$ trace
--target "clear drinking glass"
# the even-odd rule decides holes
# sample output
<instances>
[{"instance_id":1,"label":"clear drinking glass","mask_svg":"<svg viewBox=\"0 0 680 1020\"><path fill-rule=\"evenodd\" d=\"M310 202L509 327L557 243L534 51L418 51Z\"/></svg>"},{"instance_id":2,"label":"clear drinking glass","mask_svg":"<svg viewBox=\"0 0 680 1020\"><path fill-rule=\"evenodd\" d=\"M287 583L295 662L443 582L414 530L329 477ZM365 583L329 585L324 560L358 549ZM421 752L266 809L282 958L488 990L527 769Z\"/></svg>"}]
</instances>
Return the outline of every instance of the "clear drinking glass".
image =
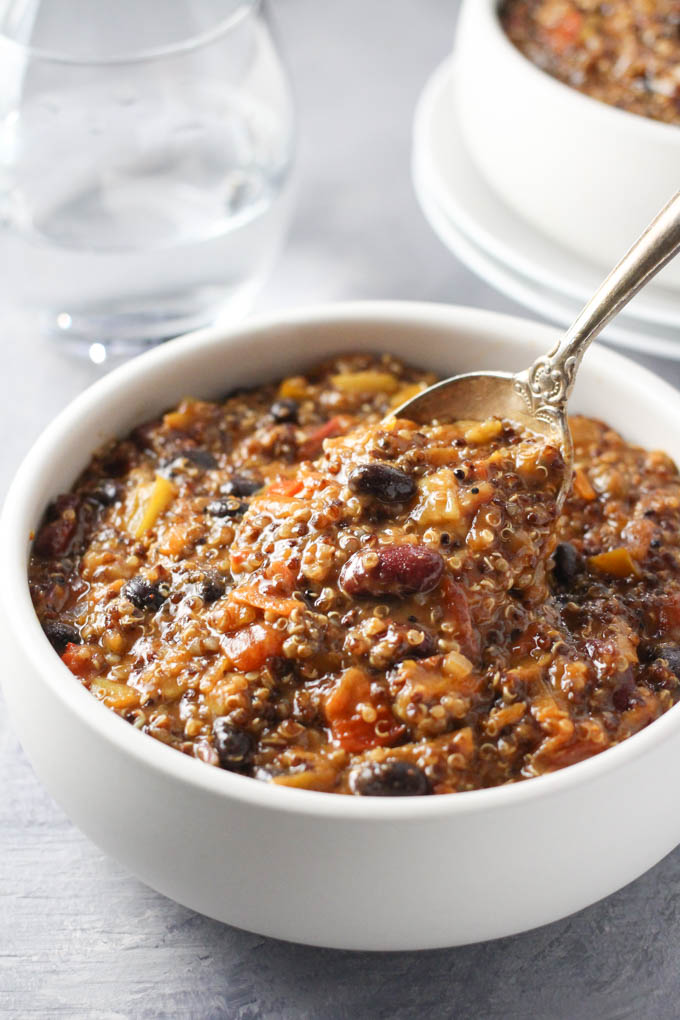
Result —
<instances>
[{"instance_id":1,"label":"clear drinking glass","mask_svg":"<svg viewBox=\"0 0 680 1020\"><path fill-rule=\"evenodd\" d=\"M38 312L49 333L102 362L108 353L130 352L246 309L271 264L286 227L293 142L293 112L288 82L258 0L0 0L0 299Z\"/></svg>"}]
</instances>

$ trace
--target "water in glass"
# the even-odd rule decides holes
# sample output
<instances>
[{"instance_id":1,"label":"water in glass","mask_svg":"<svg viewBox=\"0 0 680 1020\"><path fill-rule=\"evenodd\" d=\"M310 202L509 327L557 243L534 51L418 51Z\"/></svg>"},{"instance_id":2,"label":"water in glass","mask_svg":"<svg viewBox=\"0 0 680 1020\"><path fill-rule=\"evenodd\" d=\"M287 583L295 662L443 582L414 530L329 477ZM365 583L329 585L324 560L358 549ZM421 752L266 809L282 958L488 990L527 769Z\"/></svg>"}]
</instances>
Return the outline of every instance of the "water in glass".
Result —
<instances>
[{"instance_id":1,"label":"water in glass","mask_svg":"<svg viewBox=\"0 0 680 1020\"><path fill-rule=\"evenodd\" d=\"M292 113L286 84L269 32L254 5L236 5L234 25L217 27L194 40L129 57L59 59L59 53L19 45L15 39L0 37L0 81L13 79L14 88L5 92L0 138L0 286L8 299L40 312L52 333L102 359L111 350L137 348L245 309L270 265L283 234L289 202L288 178L291 160Z\"/></svg>"}]
</instances>

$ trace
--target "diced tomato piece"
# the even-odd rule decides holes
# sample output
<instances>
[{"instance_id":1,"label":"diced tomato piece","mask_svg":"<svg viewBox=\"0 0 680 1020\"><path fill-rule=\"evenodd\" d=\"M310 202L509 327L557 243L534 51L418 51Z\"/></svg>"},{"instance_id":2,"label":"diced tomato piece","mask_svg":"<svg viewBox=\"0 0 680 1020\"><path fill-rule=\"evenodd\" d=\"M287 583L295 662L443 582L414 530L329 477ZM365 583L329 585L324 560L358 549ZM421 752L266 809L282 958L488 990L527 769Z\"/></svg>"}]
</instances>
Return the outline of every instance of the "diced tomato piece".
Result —
<instances>
[{"instance_id":1,"label":"diced tomato piece","mask_svg":"<svg viewBox=\"0 0 680 1020\"><path fill-rule=\"evenodd\" d=\"M248 605L264 610L272 610L283 616L288 616L295 608L301 608L302 604L296 600L281 596L270 582L264 581L258 586L257 584L240 586L232 592L231 597L236 603Z\"/></svg>"},{"instance_id":2,"label":"diced tomato piece","mask_svg":"<svg viewBox=\"0 0 680 1020\"><path fill-rule=\"evenodd\" d=\"M597 497L597 494L592 485L587 475L583 469L577 468L574 473L573 486L575 494L580 498L588 502L594 501Z\"/></svg>"},{"instance_id":3,"label":"diced tomato piece","mask_svg":"<svg viewBox=\"0 0 680 1020\"><path fill-rule=\"evenodd\" d=\"M564 52L578 41L581 32L583 21L583 16L579 11L572 9L567 11L557 24L545 31L549 44L554 51L559 54Z\"/></svg>"},{"instance_id":4,"label":"diced tomato piece","mask_svg":"<svg viewBox=\"0 0 680 1020\"><path fill-rule=\"evenodd\" d=\"M660 622L662 631L668 634L674 638L680 633L680 594L676 593L670 593L667 595L663 595L660 607Z\"/></svg>"},{"instance_id":5,"label":"diced tomato piece","mask_svg":"<svg viewBox=\"0 0 680 1020\"><path fill-rule=\"evenodd\" d=\"M306 439L299 447L299 455L301 460L306 460L313 459L321 452L323 441L327 438L340 435L345 431L346 427L340 418L334 417L309 433Z\"/></svg>"},{"instance_id":6,"label":"diced tomato piece","mask_svg":"<svg viewBox=\"0 0 680 1020\"><path fill-rule=\"evenodd\" d=\"M454 636L461 646L461 650L465 656L473 661L479 658L480 650L480 642L479 635L473 628L468 602L463 587L449 577L445 577L442 585L443 599L447 620L455 625L456 630Z\"/></svg>"},{"instance_id":7,"label":"diced tomato piece","mask_svg":"<svg viewBox=\"0 0 680 1020\"><path fill-rule=\"evenodd\" d=\"M388 706L375 705L377 716L375 723L367 723L361 716L354 716L343 719L337 719L331 726L333 738L343 749L352 752L358 752L379 746L393 746L405 734L405 727L397 722Z\"/></svg>"},{"instance_id":8,"label":"diced tomato piece","mask_svg":"<svg viewBox=\"0 0 680 1020\"><path fill-rule=\"evenodd\" d=\"M338 684L326 700L325 709L327 718L330 724L333 738L342 748L350 752L359 752L373 747L394 745L405 733L405 727L397 721L387 703L371 696L369 677L359 669L353 668L345 671ZM361 711L362 707L374 712L375 718L368 722Z\"/></svg>"},{"instance_id":9,"label":"diced tomato piece","mask_svg":"<svg viewBox=\"0 0 680 1020\"><path fill-rule=\"evenodd\" d=\"M224 652L232 661L235 667L246 672L258 669L268 660L280 654L284 638L281 632L265 624L256 623L226 637L222 645Z\"/></svg>"},{"instance_id":10,"label":"diced tomato piece","mask_svg":"<svg viewBox=\"0 0 680 1020\"><path fill-rule=\"evenodd\" d=\"M92 675L94 671L90 657L87 651L83 646L73 643L68 643L65 651L62 656L62 660L73 674L82 678L86 678Z\"/></svg>"},{"instance_id":11,"label":"diced tomato piece","mask_svg":"<svg viewBox=\"0 0 680 1020\"><path fill-rule=\"evenodd\" d=\"M232 592L231 597L237 603L249 605L265 610L272 610L277 612L281 615L288 615L296 608L301 608L302 603L289 597L297 586L297 578L295 570L288 562L281 560L275 560L267 565L263 576L255 577L251 582L239 586Z\"/></svg>"},{"instance_id":12,"label":"diced tomato piece","mask_svg":"<svg viewBox=\"0 0 680 1020\"><path fill-rule=\"evenodd\" d=\"M275 559L268 564L265 570L265 577L276 582L279 590L288 594L296 589L297 579L296 571L289 562L281 559Z\"/></svg>"},{"instance_id":13,"label":"diced tomato piece","mask_svg":"<svg viewBox=\"0 0 680 1020\"><path fill-rule=\"evenodd\" d=\"M287 497L293 497L303 489L303 482L298 478L285 478L281 477L271 484L259 498L275 495Z\"/></svg>"}]
</instances>

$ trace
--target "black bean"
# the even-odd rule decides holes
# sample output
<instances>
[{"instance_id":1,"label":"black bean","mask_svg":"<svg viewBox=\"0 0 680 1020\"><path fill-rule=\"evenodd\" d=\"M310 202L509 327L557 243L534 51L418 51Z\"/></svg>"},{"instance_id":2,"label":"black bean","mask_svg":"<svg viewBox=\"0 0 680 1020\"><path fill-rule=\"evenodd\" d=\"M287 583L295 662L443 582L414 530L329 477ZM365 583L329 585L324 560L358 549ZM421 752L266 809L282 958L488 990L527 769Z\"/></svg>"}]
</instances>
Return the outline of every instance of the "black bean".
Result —
<instances>
[{"instance_id":1,"label":"black bean","mask_svg":"<svg viewBox=\"0 0 680 1020\"><path fill-rule=\"evenodd\" d=\"M275 401L270 408L270 413L275 422L280 423L288 422L297 423L299 406L297 400L290 398L285 398Z\"/></svg>"},{"instance_id":2,"label":"black bean","mask_svg":"<svg viewBox=\"0 0 680 1020\"><path fill-rule=\"evenodd\" d=\"M298 457L298 451L297 430L292 423L281 423L272 428L270 436L270 444L268 450L269 455L275 459L280 459L292 464Z\"/></svg>"},{"instance_id":3,"label":"black bean","mask_svg":"<svg viewBox=\"0 0 680 1020\"><path fill-rule=\"evenodd\" d=\"M205 449L199 448L184 448L177 453L162 459L160 463L161 468L166 469L170 469L170 474L175 474L184 468L186 470L187 463L203 470L209 470L217 467L217 461L211 452Z\"/></svg>"},{"instance_id":4,"label":"black bean","mask_svg":"<svg viewBox=\"0 0 680 1020\"><path fill-rule=\"evenodd\" d=\"M217 467L217 462L213 454L208 450L200 448L188 448L181 451L181 456L189 460L196 465L207 470Z\"/></svg>"},{"instance_id":5,"label":"black bean","mask_svg":"<svg viewBox=\"0 0 680 1020\"><path fill-rule=\"evenodd\" d=\"M444 562L440 554L424 545L405 544L386 544L373 549L360 550L351 556L340 573L339 584L348 596L377 596L391 595L399 597L431 591L439 584L444 568Z\"/></svg>"},{"instance_id":6,"label":"black bean","mask_svg":"<svg viewBox=\"0 0 680 1020\"><path fill-rule=\"evenodd\" d=\"M241 386L239 387L235 387L225 392L219 399L219 403L224 403L237 397L246 397L254 391L255 387L249 387Z\"/></svg>"},{"instance_id":7,"label":"black bean","mask_svg":"<svg viewBox=\"0 0 680 1020\"><path fill-rule=\"evenodd\" d=\"M390 649L389 658L393 665L407 659L416 659L427 658L435 654L438 649L437 642L431 633L421 626L391 621L386 632L380 636L381 646L387 643ZM415 631L423 638L419 643L413 644L407 638Z\"/></svg>"},{"instance_id":8,"label":"black bean","mask_svg":"<svg viewBox=\"0 0 680 1020\"><path fill-rule=\"evenodd\" d=\"M253 742L252 737L245 731L234 726L224 717L216 719L213 724L213 735L215 748L218 754L220 765L225 770L237 772L244 772L249 766L252 758Z\"/></svg>"},{"instance_id":9,"label":"black bean","mask_svg":"<svg viewBox=\"0 0 680 1020\"><path fill-rule=\"evenodd\" d=\"M133 578L124 585L121 591L122 595L126 598L137 608L144 611L154 611L158 610L169 594L162 585L152 583L140 575Z\"/></svg>"},{"instance_id":10,"label":"black bean","mask_svg":"<svg viewBox=\"0 0 680 1020\"><path fill-rule=\"evenodd\" d=\"M211 516L220 518L235 517L242 516L248 508L248 504L234 497L227 497L214 500L205 507L205 512Z\"/></svg>"},{"instance_id":11,"label":"black bean","mask_svg":"<svg viewBox=\"0 0 680 1020\"><path fill-rule=\"evenodd\" d=\"M108 506L113 504L119 500L119 488L116 482L112 480L102 480L96 487L87 494L90 499L103 506Z\"/></svg>"},{"instance_id":12,"label":"black bean","mask_svg":"<svg viewBox=\"0 0 680 1020\"><path fill-rule=\"evenodd\" d=\"M640 658L648 662L663 662L671 673L680 679L680 646L670 643L658 643L647 645L640 653Z\"/></svg>"},{"instance_id":13,"label":"black bean","mask_svg":"<svg viewBox=\"0 0 680 1020\"><path fill-rule=\"evenodd\" d=\"M262 488L263 482L261 478L254 476L248 476L243 474L235 473L231 477L226 483L221 486L220 492L226 495L231 495L237 497L249 497Z\"/></svg>"},{"instance_id":14,"label":"black bean","mask_svg":"<svg viewBox=\"0 0 680 1020\"><path fill-rule=\"evenodd\" d=\"M267 662L267 667L271 674L275 679L279 680L293 673L295 669L295 662L282 656L274 656Z\"/></svg>"},{"instance_id":15,"label":"black bean","mask_svg":"<svg viewBox=\"0 0 680 1020\"><path fill-rule=\"evenodd\" d=\"M81 638L77 628L56 620L42 621L43 630L55 651L60 655L64 653L68 644L81 644Z\"/></svg>"},{"instance_id":16,"label":"black bean","mask_svg":"<svg viewBox=\"0 0 680 1020\"><path fill-rule=\"evenodd\" d=\"M156 445L158 422L149 421L136 427L131 433L129 439L139 450L144 450L153 451ZM109 468L106 473L115 474Z\"/></svg>"},{"instance_id":17,"label":"black bean","mask_svg":"<svg viewBox=\"0 0 680 1020\"><path fill-rule=\"evenodd\" d=\"M113 449L102 458L99 465L101 471L115 478L123 476L130 469L130 450L133 445L129 443L125 446L117 447Z\"/></svg>"},{"instance_id":18,"label":"black bean","mask_svg":"<svg viewBox=\"0 0 680 1020\"><path fill-rule=\"evenodd\" d=\"M557 583L567 586L574 581L578 574L582 572L584 567L584 560L582 556L571 543L564 542L557 545L554 555L554 576Z\"/></svg>"},{"instance_id":19,"label":"black bean","mask_svg":"<svg viewBox=\"0 0 680 1020\"><path fill-rule=\"evenodd\" d=\"M661 649L661 655L657 656L657 661L662 658L672 673L680 679L680 648L676 645L663 645Z\"/></svg>"},{"instance_id":20,"label":"black bean","mask_svg":"<svg viewBox=\"0 0 680 1020\"><path fill-rule=\"evenodd\" d=\"M392 466L378 461L360 465L351 472L348 481L350 489L357 494L368 495L373 497L384 503L399 502L405 502L411 499L416 491L416 483L412 476L399 469Z\"/></svg>"},{"instance_id":21,"label":"black bean","mask_svg":"<svg viewBox=\"0 0 680 1020\"><path fill-rule=\"evenodd\" d=\"M201 448L188 447L182 449L163 459L161 462L161 467L181 467L182 463L187 461L191 464L202 469L207 470L213 469L217 466L217 462L213 454L208 450Z\"/></svg>"},{"instance_id":22,"label":"black bean","mask_svg":"<svg viewBox=\"0 0 680 1020\"><path fill-rule=\"evenodd\" d=\"M211 573L205 577L203 581L199 584L198 592L204 603L209 604L216 601L225 594L226 586L223 578L218 573Z\"/></svg>"},{"instance_id":23,"label":"black bean","mask_svg":"<svg viewBox=\"0 0 680 1020\"><path fill-rule=\"evenodd\" d=\"M431 794L432 790L430 782L424 772L414 764L400 760L391 760L380 762L368 762L361 767L351 776L350 785L353 793L362 796L419 796Z\"/></svg>"}]
</instances>

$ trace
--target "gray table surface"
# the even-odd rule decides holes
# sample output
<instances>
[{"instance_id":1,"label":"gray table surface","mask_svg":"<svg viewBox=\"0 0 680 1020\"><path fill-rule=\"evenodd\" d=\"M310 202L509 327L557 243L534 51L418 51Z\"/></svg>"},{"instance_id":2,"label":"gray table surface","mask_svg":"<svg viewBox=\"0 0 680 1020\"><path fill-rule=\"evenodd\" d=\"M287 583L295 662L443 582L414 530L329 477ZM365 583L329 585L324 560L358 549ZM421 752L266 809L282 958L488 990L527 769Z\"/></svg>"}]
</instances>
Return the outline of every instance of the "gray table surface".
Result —
<instances>
[{"instance_id":1,"label":"gray table surface","mask_svg":"<svg viewBox=\"0 0 680 1020\"><path fill-rule=\"evenodd\" d=\"M82 836L38 783L15 738L10 721L0 713L0 1015L22 1017L222 1017L261 1020L295 1017L343 1018L472 1017L510 1018L680 1017L680 848L629 887L572 917L536 931L492 943L424 953L358 954L308 948L269 940L203 918L146 888ZM277 0L274 14L296 89L300 121L299 200L287 247L255 311L333 299L402 298L456 302L527 314L474 277L438 243L418 210L410 182L410 131L414 105L429 73L446 54L453 36L457 0ZM0 493L4 491L21 456L55 412L98 375L99 370L61 355L35 335L22 316L3 310L2 339ZM680 366L639 358L680 386Z\"/></svg>"}]
</instances>

